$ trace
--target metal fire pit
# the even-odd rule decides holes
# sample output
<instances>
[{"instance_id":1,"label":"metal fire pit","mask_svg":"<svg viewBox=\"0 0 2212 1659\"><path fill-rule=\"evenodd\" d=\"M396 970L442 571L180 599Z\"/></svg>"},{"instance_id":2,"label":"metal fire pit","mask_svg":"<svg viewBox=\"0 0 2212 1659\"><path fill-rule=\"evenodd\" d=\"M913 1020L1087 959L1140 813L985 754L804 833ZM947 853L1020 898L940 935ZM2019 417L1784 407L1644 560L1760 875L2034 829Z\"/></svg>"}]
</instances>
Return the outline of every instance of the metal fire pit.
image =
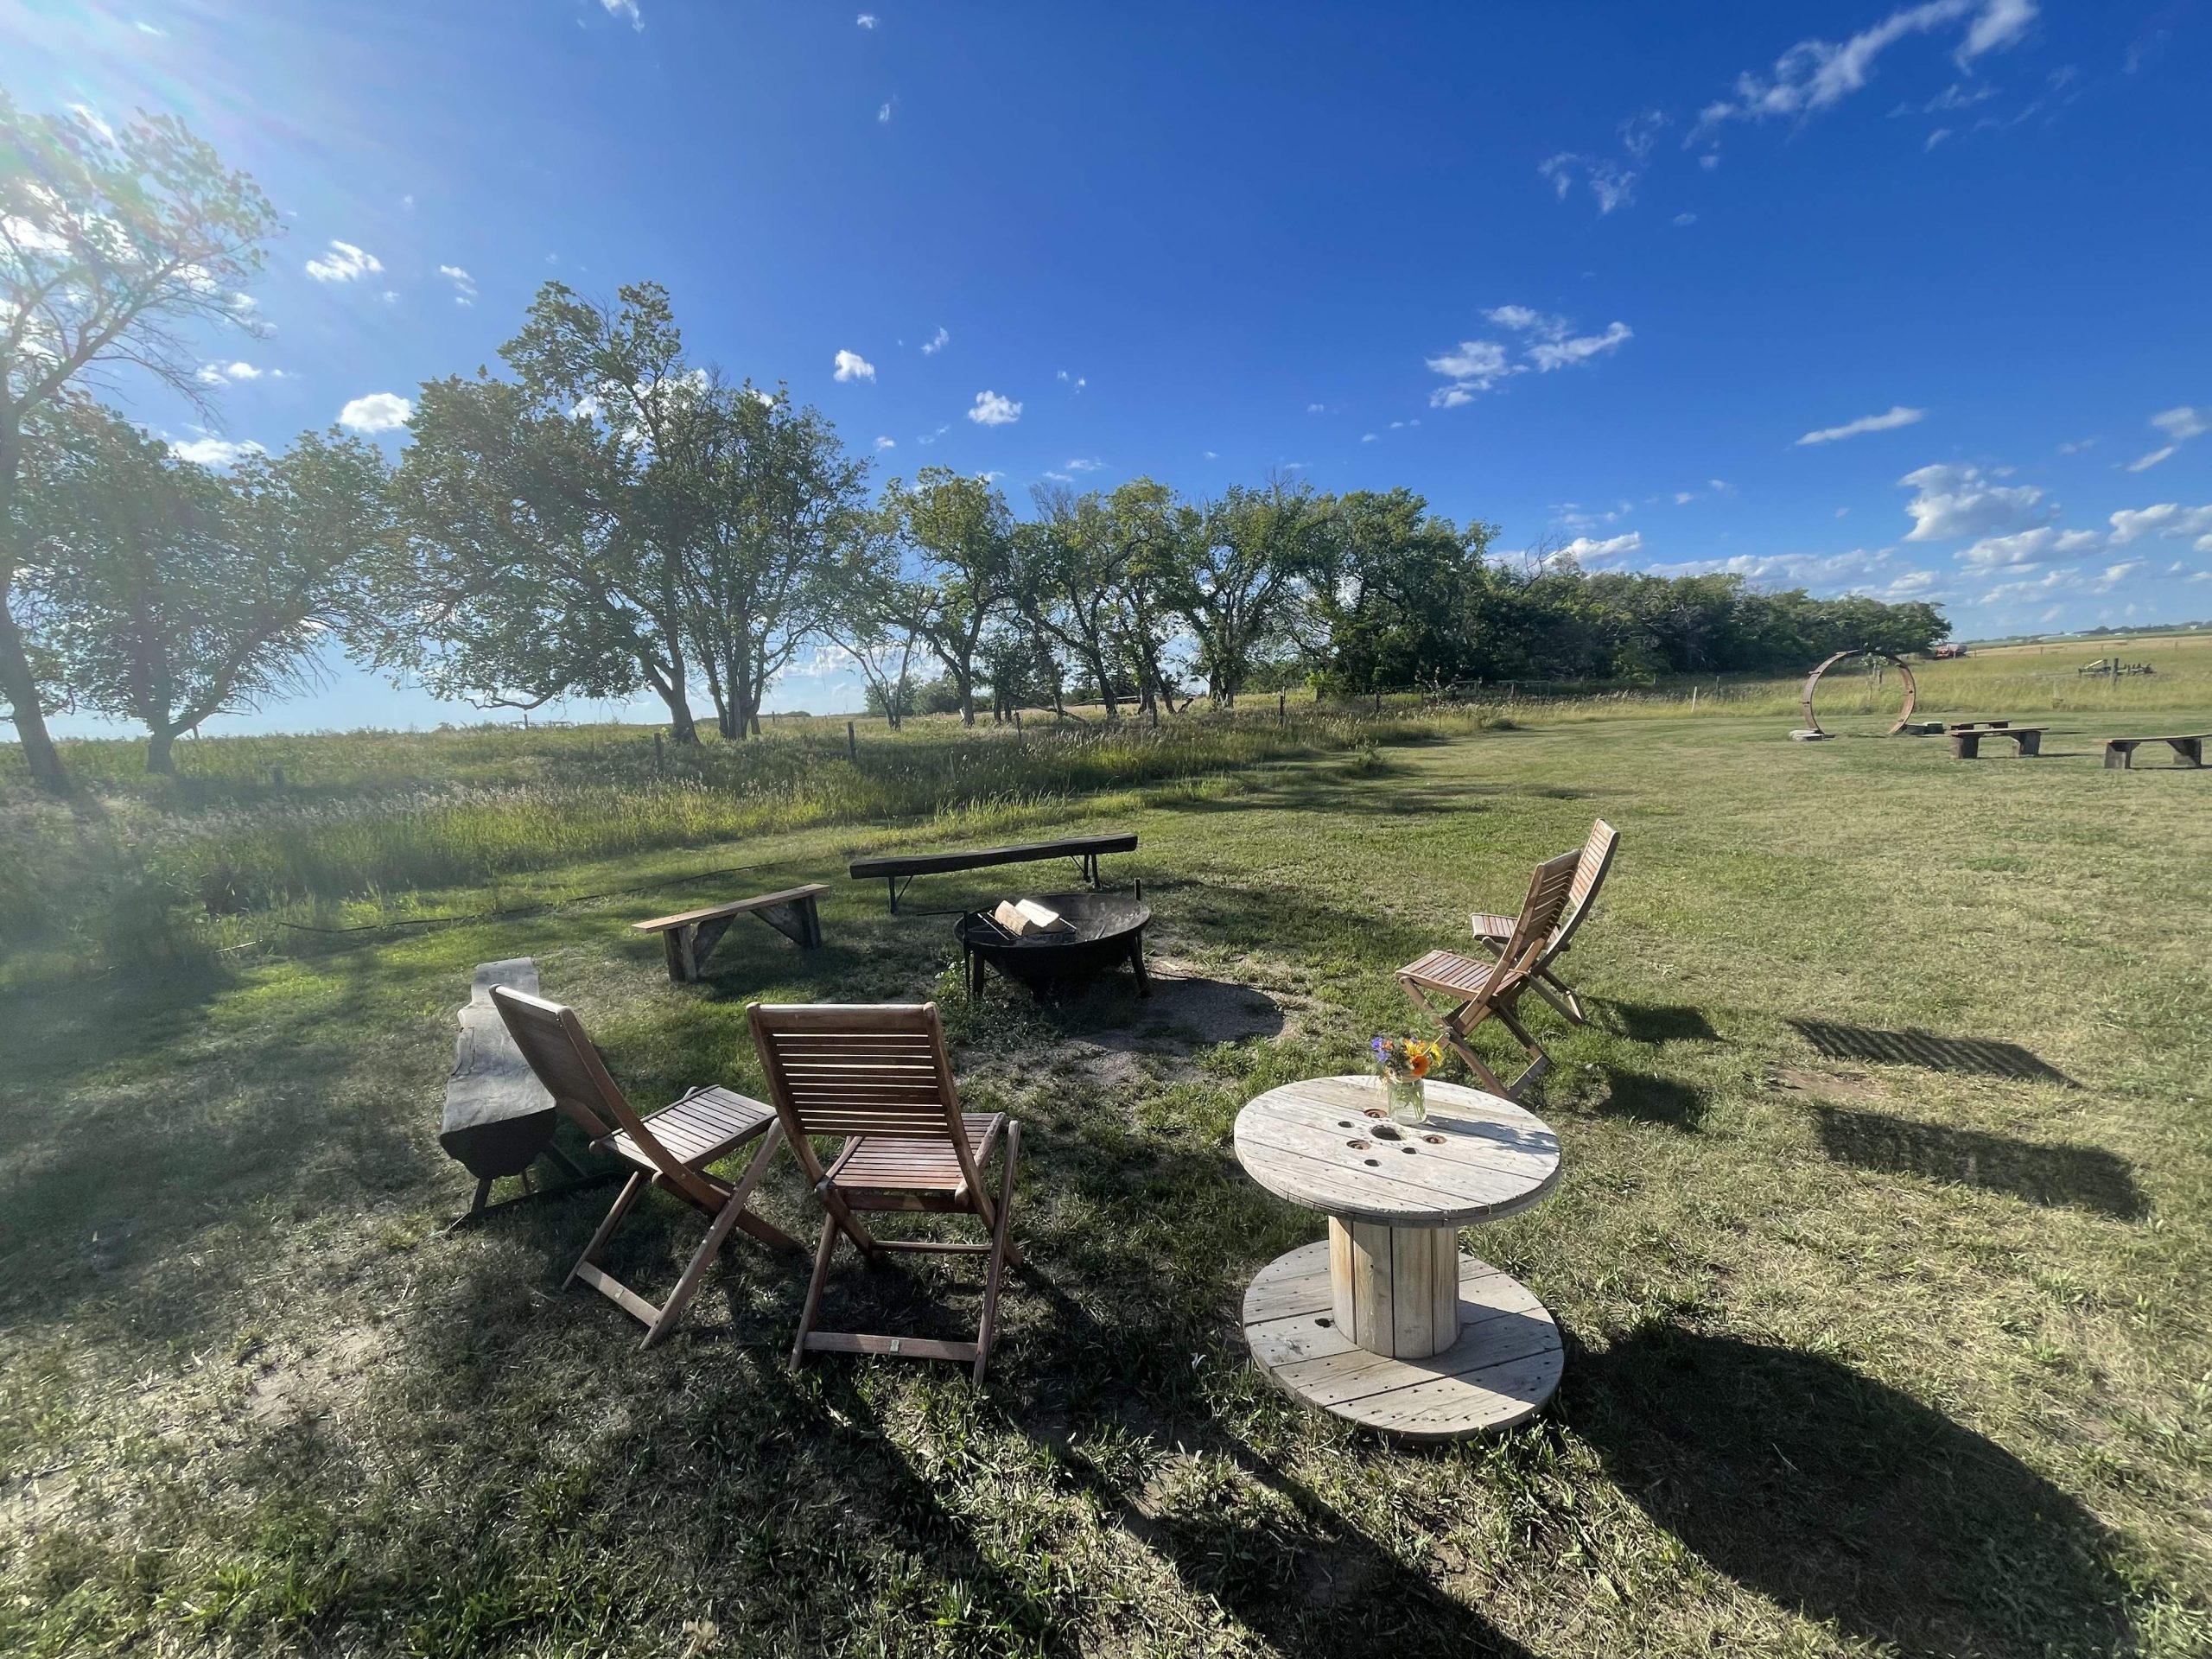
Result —
<instances>
[{"instance_id":1,"label":"metal fire pit","mask_svg":"<svg viewBox=\"0 0 2212 1659\"><path fill-rule=\"evenodd\" d=\"M955 924L956 937L963 949L965 979L970 996L982 995L987 963L1030 988L1040 1001L1081 987L1102 973L1125 962L1134 969L1139 995L1149 996L1149 983L1141 953L1142 934L1153 914L1141 900L1141 892L1135 895L1091 891L1039 895L1035 900L1061 913L1073 926L1073 931L1017 938L998 925L987 912L965 912Z\"/></svg>"}]
</instances>

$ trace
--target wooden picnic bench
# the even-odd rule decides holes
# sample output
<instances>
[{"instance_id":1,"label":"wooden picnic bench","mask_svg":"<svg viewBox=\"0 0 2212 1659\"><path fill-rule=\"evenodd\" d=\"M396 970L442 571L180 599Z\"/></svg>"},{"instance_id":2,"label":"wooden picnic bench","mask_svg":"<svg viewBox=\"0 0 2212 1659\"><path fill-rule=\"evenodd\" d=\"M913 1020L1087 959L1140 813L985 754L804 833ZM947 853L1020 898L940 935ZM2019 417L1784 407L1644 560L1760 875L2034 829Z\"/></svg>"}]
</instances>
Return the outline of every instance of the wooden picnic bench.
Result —
<instances>
[{"instance_id":1,"label":"wooden picnic bench","mask_svg":"<svg viewBox=\"0 0 2212 1659\"><path fill-rule=\"evenodd\" d=\"M480 963L475 969L471 999L458 1010L460 1030L454 1061L447 1087L439 1143L478 1179L474 1200L456 1226L527 1198L605 1182L612 1174L587 1174L554 1143L561 1109L535 1077L507 1032L490 993L495 986L535 994L540 982L533 959L524 957ZM563 1187L531 1190L528 1170L542 1156L571 1179ZM519 1176L525 1192L498 1205L486 1203L495 1179Z\"/></svg>"},{"instance_id":2,"label":"wooden picnic bench","mask_svg":"<svg viewBox=\"0 0 2212 1659\"><path fill-rule=\"evenodd\" d=\"M1951 731L1952 753L1955 759L1978 759L1980 745L1984 738L2000 738L2012 740L2017 755L2033 756L2040 754L2040 740L2047 728L2012 727L2008 724L1993 722L1983 726L1953 728Z\"/></svg>"},{"instance_id":3,"label":"wooden picnic bench","mask_svg":"<svg viewBox=\"0 0 2212 1659\"><path fill-rule=\"evenodd\" d=\"M2142 744L2165 743L2174 751L2177 768L2192 769L2202 767L2202 746L2211 734L2110 738L2104 741L2104 766L2108 769L2132 769L2133 751Z\"/></svg>"},{"instance_id":4,"label":"wooden picnic bench","mask_svg":"<svg viewBox=\"0 0 2212 1659\"><path fill-rule=\"evenodd\" d=\"M1095 889L1099 884L1098 858L1104 853L1134 851L1139 843L1135 832L1123 832L990 848L912 855L888 855L854 860L848 870L852 879L886 878L892 913L898 913L899 897L916 876L1060 857L1073 857L1081 864L1085 882Z\"/></svg>"},{"instance_id":5,"label":"wooden picnic bench","mask_svg":"<svg viewBox=\"0 0 2212 1659\"><path fill-rule=\"evenodd\" d=\"M632 924L633 931L660 933L671 980L680 984L696 980L704 961L736 918L750 912L804 948L819 946L823 939L817 902L818 896L830 890L826 884L811 884Z\"/></svg>"}]
</instances>

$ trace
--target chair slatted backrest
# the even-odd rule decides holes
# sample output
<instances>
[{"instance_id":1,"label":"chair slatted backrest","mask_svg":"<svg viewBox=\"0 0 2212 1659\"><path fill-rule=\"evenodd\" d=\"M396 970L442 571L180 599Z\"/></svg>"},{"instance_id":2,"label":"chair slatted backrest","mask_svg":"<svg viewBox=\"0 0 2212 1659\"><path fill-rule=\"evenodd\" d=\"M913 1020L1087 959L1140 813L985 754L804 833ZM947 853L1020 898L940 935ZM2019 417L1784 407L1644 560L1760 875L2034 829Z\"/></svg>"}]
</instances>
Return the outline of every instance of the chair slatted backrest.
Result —
<instances>
[{"instance_id":1,"label":"chair slatted backrest","mask_svg":"<svg viewBox=\"0 0 2212 1659\"><path fill-rule=\"evenodd\" d=\"M1566 906L1582 854L1576 852L1559 855L1537 865L1513 929L1499 957L1498 988L1524 978L1551 950L1551 936Z\"/></svg>"},{"instance_id":2,"label":"chair slatted backrest","mask_svg":"<svg viewBox=\"0 0 2212 1659\"><path fill-rule=\"evenodd\" d=\"M1618 845L1618 833L1606 820L1594 820L1592 831L1580 853L1568 894L1566 910L1553 931L1553 935L1544 955L1546 961L1565 950L1592 906L1607 875Z\"/></svg>"},{"instance_id":3,"label":"chair slatted backrest","mask_svg":"<svg viewBox=\"0 0 2212 1659\"><path fill-rule=\"evenodd\" d=\"M809 1136L870 1136L951 1141L972 1192L980 1190L935 1003L918 1005L750 1005L748 1014L773 1102L791 1144L811 1181L823 1178L809 1144Z\"/></svg>"},{"instance_id":4,"label":"chair slatted backrest","mask_svg":"<svg viewBox=\"0 0 2212 1659\"><path fill-rule=\"evenodd\" d=\"M519 1051L557 1106L596 1140L613 1134L606 1120L609 1118L652 1160L668 1183L697 1200L711 1204L718 1202L715 1190L668 1151L652 1135L610 1073L573 1009L544 998L496 986L491 995Z\"/></svg>"}]
</instances>

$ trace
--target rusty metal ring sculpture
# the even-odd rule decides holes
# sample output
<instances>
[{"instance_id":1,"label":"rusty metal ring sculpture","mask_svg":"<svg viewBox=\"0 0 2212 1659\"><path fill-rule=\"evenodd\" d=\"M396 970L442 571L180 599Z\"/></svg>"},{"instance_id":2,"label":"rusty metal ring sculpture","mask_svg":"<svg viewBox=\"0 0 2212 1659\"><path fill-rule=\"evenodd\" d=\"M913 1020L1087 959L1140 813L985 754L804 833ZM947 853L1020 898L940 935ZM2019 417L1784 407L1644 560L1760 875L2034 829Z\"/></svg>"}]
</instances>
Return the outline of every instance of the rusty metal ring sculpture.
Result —
<instances>
[{"instance_id":1,"label":"rusty metal ring sculpture","mask_svg":"<svg viewBox=\"0 0 2212 1659\"><path fill-rule=\"evenodd\" d=\"M1853 658L1876 658L1897 666L1904 684L1904 700L1897 718L1885 734L1893 736L1904 730L1912 718L1916 705L1916 684L1909 665L1897 654L1866 648L1837 652L1817 665L1810 673L1804 685L1802 699L1802 712L1809 731L1825 736L1814 711L1814 690L1823 676L1837 664Z\"/></svg>"}]
</instances>

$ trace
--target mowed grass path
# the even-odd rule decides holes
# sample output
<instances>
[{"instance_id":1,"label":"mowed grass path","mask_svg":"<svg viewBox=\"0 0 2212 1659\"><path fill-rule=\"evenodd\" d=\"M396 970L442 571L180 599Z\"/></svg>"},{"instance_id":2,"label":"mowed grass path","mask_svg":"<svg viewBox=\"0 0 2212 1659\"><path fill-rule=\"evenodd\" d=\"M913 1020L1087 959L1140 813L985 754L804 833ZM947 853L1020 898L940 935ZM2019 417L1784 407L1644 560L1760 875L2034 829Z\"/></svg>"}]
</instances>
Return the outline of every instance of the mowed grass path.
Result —
<instances>
[{"instance_id":1,"label":"mowed grass path","mask_svg":"<svg viewBox=\"0 0 2212 1659\"><path fill-rule=\"evenodd\" d=\"M1478 735L1260 770L1108 804L1144 844L1111 874L1141 877L1171 972L1150 1005L1115 987L1059 1011L952 991L946 918L884 915L880 888L833 877L850 849L921 841L920 830L834 830L630 861L630 886L708 861L758 865L753 882L835 879L814 956L742 924L699 986L673 988L627 920L697 900L693 887L501 925L435 929L189 982L77 984L0 1003L0 1652L629 1653L1978 1654L2202 1653L2212 1648L2212 1047L2202 891L2212 861L2212 775L2100 770L2086 741L2055 732L2044 760L1952 763L1936 740L1787 744L1777 721L1641 719ZM1004 1340L981 1393L951 1368L830 1360L785 1373L804 1264L736 1244L676 1339L642 1357L630 1321L560 1279L607 1198L605 1190L443 1236L469 1185L434 1142L454 1011L477 960L531 953L645 1104L708 1079L759 1090L742 1014L747 999L944 997L973 1103L1025 1119L1019 1235L1032 1262L1003 1302ZM1566 1385L1547 1417L1509 1437L1408 1451L1351 1433L1283 1400L1247 1365L1235 1312L1250 1274L1321 1224L1260 1192L1234 1164L1230 1123L1260 1087L1355 1066L1372 1032L1416 1029L1389 969L1517 898L1532 861L1576 844L1598 813L1624 834L1607 902L1571 959L1596 1018L1578 1033L1538 1013L1559 1065L1529 1103L1560 1132L1567 1173L1548 1205L1467 1239L1542 1295L1569 1337ZM974 1316L976 1273L962 1263L859 1269L847 1256L831 1315L950 1333ZM618 1265L657 1292L696 1240L690 1212L649 1202ZM1205 1042L1210 980L1261 988L1281 1009L1236 1042ZM1004 893L1010 874L916 889L923 905ZM766 1205L788 1226L810 1223L788 1166ZM2204 729L2203 712L2135 721L2131 729Z\"/></svg>"}]
</instances>

